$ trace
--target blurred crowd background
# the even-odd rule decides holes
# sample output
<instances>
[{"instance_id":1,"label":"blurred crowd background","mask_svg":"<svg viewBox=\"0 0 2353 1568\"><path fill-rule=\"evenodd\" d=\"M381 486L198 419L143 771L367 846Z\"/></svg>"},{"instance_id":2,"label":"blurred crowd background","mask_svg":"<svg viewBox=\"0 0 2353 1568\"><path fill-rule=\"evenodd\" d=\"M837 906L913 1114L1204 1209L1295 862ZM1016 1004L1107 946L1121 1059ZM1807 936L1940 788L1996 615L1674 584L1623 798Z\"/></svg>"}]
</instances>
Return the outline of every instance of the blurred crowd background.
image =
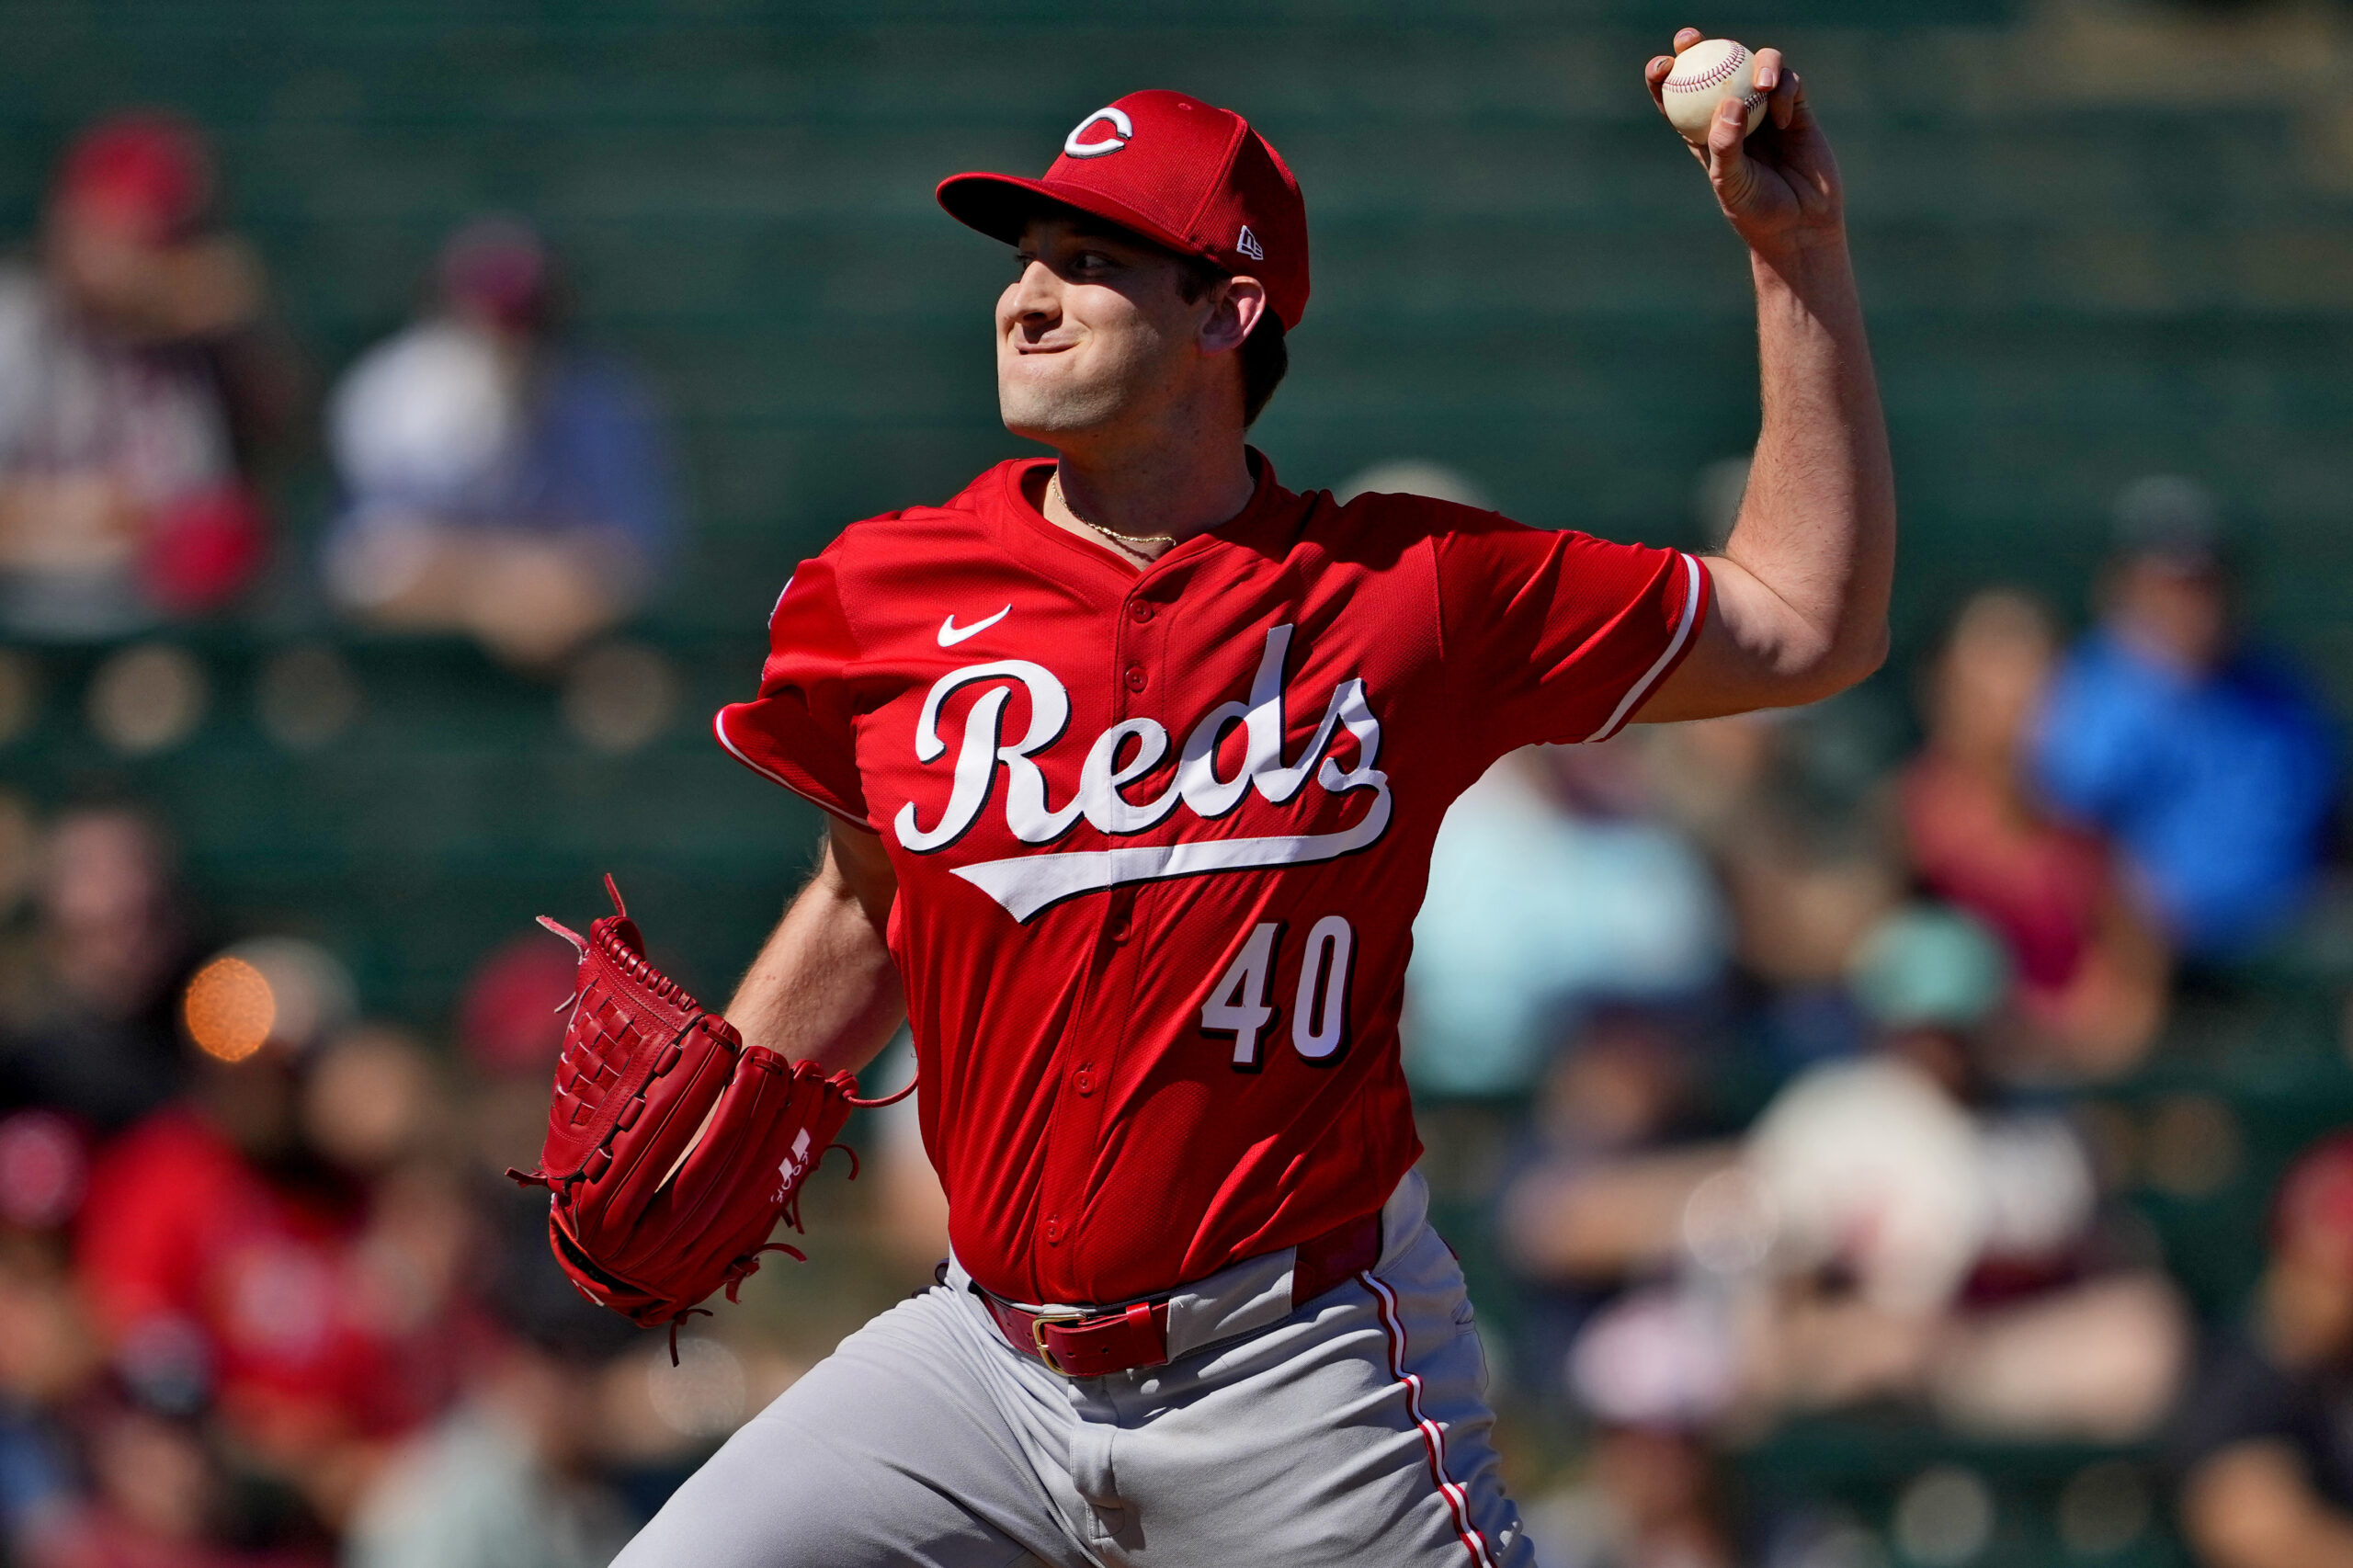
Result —
<instances>
[{"instance_id":1,"label":"blurred crowd background","mask_svg":"<svg viewBox=\"0 0 2353 1568\"><path fill-rule=\"evenodd\" d=\"M1546 1568L1965 1568L1969 1563L2317 1568L2353 1562L2353 919L2343 800L2353 692L2353 12L2321 1L1859 0L1678 12L1646 0L1282 0L1152 7L1054 0L22 2L0 12L0 1561L47 1568L588 1568L715 1444L941 1256L941 1204L904 1109L861 1119L862 1179L815 1182L808 1266L774 1263L670 1349L574 1297L543 1253L543 1201L500 1178L536 1149L571 955L529 917L590 918L611 869L672 971L717 1003L812 860L815 815L709 744L706 715L755 682L767 607L794 562L854 517L947 494L999 456L985 316L1006 260L933 210L932 183L958 168L1040 165L1078 115L1137 85L1178 85L1247 112L1298 168L1315 224L1317 305L1256 439L1292 488L1415 490L1619 537L1704 548L1730 525L1756 417L1745 274L1695 174L1639 90L1639 65L1683 22L1790 49L1838 142L1897 449L1906 532L1893 661L1834 703L1508 757L1449 818L1417 935L1406 1041L1441 1224L1472 1274L1512 1469Z\"/></svg>"}]
</instances>

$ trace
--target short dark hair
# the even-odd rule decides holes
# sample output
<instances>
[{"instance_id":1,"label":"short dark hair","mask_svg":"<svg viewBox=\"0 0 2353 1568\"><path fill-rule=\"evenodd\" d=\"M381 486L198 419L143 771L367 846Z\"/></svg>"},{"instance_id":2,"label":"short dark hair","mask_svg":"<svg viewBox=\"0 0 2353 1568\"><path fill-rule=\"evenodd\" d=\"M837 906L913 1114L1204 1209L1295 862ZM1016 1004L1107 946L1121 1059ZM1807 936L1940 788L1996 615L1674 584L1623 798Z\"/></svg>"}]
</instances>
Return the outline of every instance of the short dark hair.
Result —
<instances>
[{"instance_id":1,"label":"short dark hair","mask_svg":"<svg viewBox=\"0 0 2353 1568\"><path fill-rule=\"evenodd\" d=\"M1241 350L1244 382L1245 428L1253 425L1287 374L1289 362L1286 330L1281 321L1269 311L1265 311Z\"/></svg>"},{"instance_id":2,"label":"short dark hair","mask_svg":"<svg viewBox=\"0 0 2353 1568\"><path fill-rule=\"evenodd\" d=\"M1288 372L1289 358L1285 327L1269 308L1264 311L1239 351L1244 382L1245 428L1254 425ZM1181 256L1186 266L1178 283L1185 300L1198 301L1212 285L1231 276L1204 260Z\"/></svg>"}]
</instances>

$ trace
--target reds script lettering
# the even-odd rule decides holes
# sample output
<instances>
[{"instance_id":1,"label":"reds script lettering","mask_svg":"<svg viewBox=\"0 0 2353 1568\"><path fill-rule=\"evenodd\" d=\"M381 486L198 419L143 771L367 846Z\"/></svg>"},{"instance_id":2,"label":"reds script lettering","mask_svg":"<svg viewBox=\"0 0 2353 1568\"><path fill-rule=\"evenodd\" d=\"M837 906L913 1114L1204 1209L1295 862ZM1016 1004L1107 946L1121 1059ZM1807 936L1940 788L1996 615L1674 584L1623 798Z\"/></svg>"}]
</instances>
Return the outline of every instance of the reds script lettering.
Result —
<instances>
[{"instance_id":1,"label":"reds script lettering","mask_svg":"<svg viewBox=\"0 0 2353 1568\"><path fill-rule=\"evenodd\" d=\"M1004 660L962 667L939 677L925 699L914 736L917 761L930 766L949 751L938 728L945 700L964 687L995 683L967 711L949 799L933 826L922 827L916 801L904 802L892 823L900 845L917 854L931 854L956 843L976 822L1003 770L1006 826L1025 845L1050 845L1083 819L1103 835L1124 836L1155 828L1181 806L1203 820L1217 820L1235 809L1251 790L1278 807L1291 801L1311 778L1331 795L1370 791L1366 814L1351 826L1328 834L1185 840L1168 844L1029 855L954 868L954 874L987 892L1020 923L1063 899L1132 882L1332 859L1378 841L1392 814L1388 776L1375 766L1381 733L1360 678L1336 684L1313 738L1295 760L1284 762L1284 668L1294 626L1270 628L1247 701L1219 702L1187 733L1174 775L1158 797L1145 803L1128 799L1125 789L1160 766L1169 754L1170 733L1153 718L1129 718L1104 730L1086 753L1075 794L1059 809L1049 804L1045 776L1034 759L1061 738L1071 714L1067 689L1051 671L1029 660ZM1236 723L1246 733L1245 756L1231 778L1217 775L1218 744ZM1028 692L1030 716L1026 733L1009 743L1003 733L1005 710L1017 686ZM1345 772L1327 752L1342 727L1358 745L1358 762Z\"/></svg>"}]
</instances>

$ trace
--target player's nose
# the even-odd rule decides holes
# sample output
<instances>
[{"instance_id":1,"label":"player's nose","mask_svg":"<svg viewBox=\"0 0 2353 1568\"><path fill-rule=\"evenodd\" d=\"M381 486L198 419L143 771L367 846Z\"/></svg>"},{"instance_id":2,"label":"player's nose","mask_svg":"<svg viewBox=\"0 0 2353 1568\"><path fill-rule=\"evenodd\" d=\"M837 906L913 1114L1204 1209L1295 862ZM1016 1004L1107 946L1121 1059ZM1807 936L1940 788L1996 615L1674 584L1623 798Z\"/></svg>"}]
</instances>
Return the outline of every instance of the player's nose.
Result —
<instances>
[{"instance_id":1,"label":"player's nose","mask_svg":"<svg viewBox=\"0 0 2353 1568\"><path fill-rule=\"evenodd\" d=\"M1010 319L1029 327L1050 328L1060 320L1060 278L1041 261L1032 260L1025 267L1007 296L1006 306Z\"/></svg>"}]
</instances>

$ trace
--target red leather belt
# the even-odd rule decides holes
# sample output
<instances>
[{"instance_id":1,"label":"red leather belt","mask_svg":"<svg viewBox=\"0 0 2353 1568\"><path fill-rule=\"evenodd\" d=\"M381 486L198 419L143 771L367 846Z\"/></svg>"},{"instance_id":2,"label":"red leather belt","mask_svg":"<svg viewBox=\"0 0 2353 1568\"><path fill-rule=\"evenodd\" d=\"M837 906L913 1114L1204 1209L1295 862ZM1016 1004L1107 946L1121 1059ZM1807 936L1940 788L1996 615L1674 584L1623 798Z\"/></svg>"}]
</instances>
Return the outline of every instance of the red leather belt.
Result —
<instances>
[{"instance_id":1,"label":"red leather belt","mask_svg":"<svg viewBox=\"0 0 2353 1568\"><path fill-rule=\"evenodd\" d=\"M1077 1378L1103 1376L1163 1365L1169 1360L1166 1299L1141 1301L1116 1312L1036 1313L1003 1301L974 1285L974 1293L985 1304L1008 1343L1063 1376ZM1292 1293L1293 1306L1303 1304L1379 1261L1381 1244L1380 1215L1377 1211L1343 1223L1297 1246Z\"/></svg>"}]
</instances>

